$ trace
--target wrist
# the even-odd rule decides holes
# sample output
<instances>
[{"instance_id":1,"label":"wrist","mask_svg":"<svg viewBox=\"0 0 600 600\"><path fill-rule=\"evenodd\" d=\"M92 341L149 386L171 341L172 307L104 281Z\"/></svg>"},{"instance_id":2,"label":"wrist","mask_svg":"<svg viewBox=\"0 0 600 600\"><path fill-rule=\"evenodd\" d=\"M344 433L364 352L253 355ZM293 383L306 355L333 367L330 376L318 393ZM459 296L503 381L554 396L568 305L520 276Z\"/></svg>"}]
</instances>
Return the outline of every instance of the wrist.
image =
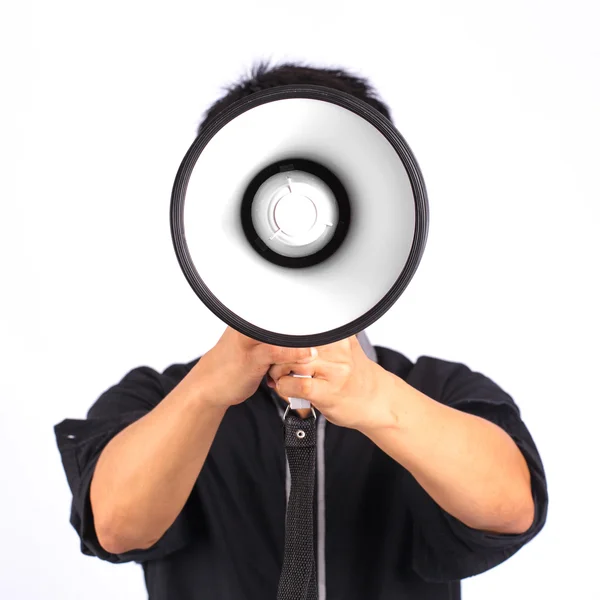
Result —
<instances>
[{"instance_id":1,"label":"wrist","mask_svg":"<svg viewBox=\"0 0 600 600\"><path fill-rule=\"evenodd\" d=\"M402 430L406 428L410 392L412 388L401 379L379 366L380 371L377 376L377 383L372 405L373 409L369 418L360 429L363 434L370 437L378 432L388 430Z\"/></svg>"},{"instance_id":2,"label":"wrist","mask_svg":"<svg viewBox=\"0 0 600 600\"><path fill-rule=\"evenodd\" d=\"M188 402L195 408L212 411L216 413L221 412L224 414L229 407L229 403L225 402L221 395L220 391L213 381L209 374L200 369L200 363L198 363L190 372L183 381L186 387L186 394Z\"/></svg>"}]
</instances>

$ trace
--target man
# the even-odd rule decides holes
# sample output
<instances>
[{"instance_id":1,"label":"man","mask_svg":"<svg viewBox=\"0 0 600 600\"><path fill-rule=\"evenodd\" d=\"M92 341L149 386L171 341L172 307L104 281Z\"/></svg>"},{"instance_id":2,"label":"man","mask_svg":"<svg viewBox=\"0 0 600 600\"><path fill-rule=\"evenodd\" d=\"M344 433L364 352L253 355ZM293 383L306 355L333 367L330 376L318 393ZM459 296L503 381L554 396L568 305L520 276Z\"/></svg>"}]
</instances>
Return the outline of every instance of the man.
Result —
<instances>
[{"instance_id":1,"label":"man","mask_svg":"<svg viewBox=\"0 0 600 600\"><path fill-rule=\"evenodd\" d=\"M279 348L254 341L228 327L215 347L193 363L173 365L161 373L145 366L133 370L98 398L85 420L65 420L54 428L73 498L71 522L80 536L82 552L113 562L141 562L151 600L275 600L282 567L289 476L284 449L282 418L289 396L309 399L317 412L316 539L319 600L459 599L461 579L481 573L508 559L541 530L545 521L548 501L544 470L536 447L512 398L488 378L461 365L423 356L414 363L393 350L371 346L364 334L314 349ZM208 111L201 128L236 99L269 87L288 84L317 84L342 90L366 101L389 118L389 111L366 81L341 71L287 65L271 68L261 65ZM291 372L313 378L294 378Z\"/></svg>"}]
</instances>

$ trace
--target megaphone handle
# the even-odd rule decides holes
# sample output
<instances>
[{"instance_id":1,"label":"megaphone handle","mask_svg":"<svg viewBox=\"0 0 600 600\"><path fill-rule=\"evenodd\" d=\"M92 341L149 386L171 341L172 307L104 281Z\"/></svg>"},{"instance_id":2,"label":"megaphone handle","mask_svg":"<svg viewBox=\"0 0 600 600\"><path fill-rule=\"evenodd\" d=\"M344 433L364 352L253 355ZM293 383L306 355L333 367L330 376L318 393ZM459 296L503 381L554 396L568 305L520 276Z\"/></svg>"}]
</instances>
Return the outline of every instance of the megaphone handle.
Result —
<instances>
[{"instance_id":1,"label":"megaphone handle","mask_svg":"<svg viewBox=\"0 0 600 600\"><path fill-rule=\"evenodd\" d=\"M301 409L307 409L312 407L309 401L304 399L298 398L294 398L290 397L290 408L294 410ZM292 373L292 377L310 378L310 375L299 375Z\"/></svg>"}]
</instances>

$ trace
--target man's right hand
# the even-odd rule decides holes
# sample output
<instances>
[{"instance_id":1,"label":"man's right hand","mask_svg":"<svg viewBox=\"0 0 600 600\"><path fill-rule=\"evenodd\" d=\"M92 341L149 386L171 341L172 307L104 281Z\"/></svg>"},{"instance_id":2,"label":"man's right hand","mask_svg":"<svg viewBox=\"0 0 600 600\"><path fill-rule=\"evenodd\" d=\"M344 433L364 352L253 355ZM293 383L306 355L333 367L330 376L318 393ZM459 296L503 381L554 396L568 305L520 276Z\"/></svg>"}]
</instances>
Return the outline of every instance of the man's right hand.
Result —
<instances>
[{"instance_id":1,"label":"man's right hand","mask_svg":"<svg viewBox=\"0 0 600 600\"><path fill-rule=\"evenodd\" d=\"M218 429L229 406L241 403L253 394L272 365L312 359L310 349L282 348L260 343L228 328L215 346L201 358L184 379L150 411L114 436L102 451L94 472L90 489L90 500L99 544L109 553L120 554L135 549L148 549L161 538L182 510L204 465ZM145 394L143 389L135 392L141 397Z\"/></svg>"},{"instance_id":2,"label":"man's right hand","mask_svg":"<svg viewBox=\"0 0 600 600\"><path fill-rule=\"evenodd\" d=\"M201 358L188 375L190 379L195 380L207 396L206 401L213 405L224 408L241 403L254 394L263 378L272 365L294 362L309 363L317 357L316 349L306 348L287 348L261 343L238 332L228 326L218 343Z\"/></svg>"}]
</instances>

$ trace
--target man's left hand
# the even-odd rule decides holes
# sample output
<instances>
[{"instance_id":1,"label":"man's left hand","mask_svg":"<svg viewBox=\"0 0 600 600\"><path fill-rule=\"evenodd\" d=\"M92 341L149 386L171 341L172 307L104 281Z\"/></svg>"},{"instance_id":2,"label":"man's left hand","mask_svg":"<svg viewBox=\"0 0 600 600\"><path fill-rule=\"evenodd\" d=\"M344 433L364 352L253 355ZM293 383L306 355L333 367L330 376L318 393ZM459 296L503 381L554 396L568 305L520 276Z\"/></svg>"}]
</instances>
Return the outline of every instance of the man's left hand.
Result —
<instances>
[{"instance_id":1,"label":"man's left hand","mask_svg":"<svg viewBox=\"0 0 600 600\"><path fill-rule=\"evenodd\" d=\"M384 389L387 382L387 372L376 363L367 357L356 337L356 335L332 344L318 347L318 354L312 361L305 364L293 363L273 365L268 373L268 384L287 400L291 397L306 399L325 416L327 420L339 426L356 429L363 429L372 423L381 421L385 394ZM291 373L298 375L308 375L312 378L294 378Z\"/></svg>"}]
</instances>

